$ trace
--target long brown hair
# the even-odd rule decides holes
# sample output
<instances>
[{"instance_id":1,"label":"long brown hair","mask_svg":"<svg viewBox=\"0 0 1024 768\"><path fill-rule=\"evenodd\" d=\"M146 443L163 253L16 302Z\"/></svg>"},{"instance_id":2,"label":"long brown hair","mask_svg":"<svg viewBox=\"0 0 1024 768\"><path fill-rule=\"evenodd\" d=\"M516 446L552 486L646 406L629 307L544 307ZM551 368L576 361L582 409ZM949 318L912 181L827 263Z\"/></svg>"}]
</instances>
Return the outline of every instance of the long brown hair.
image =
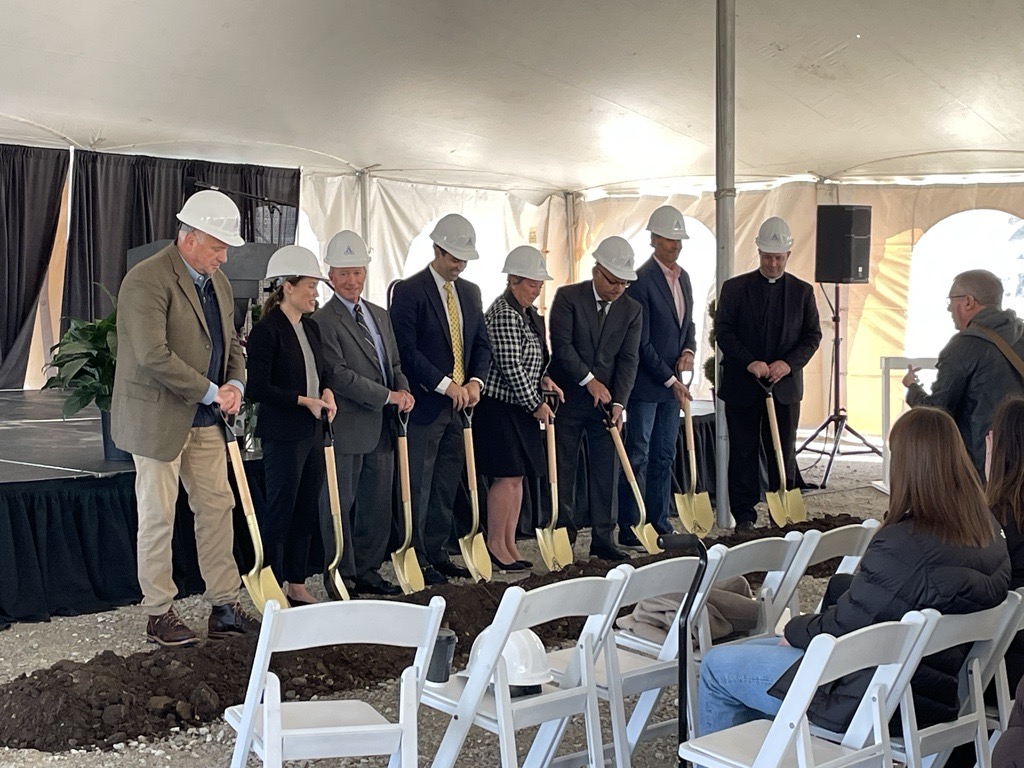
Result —
<instances>
[{"instance_id":1,"label":"long brown hair","mask_svg":"<svg viewBox=\"0 0 1024 768\"><path fill-rule=\"evenodd\" d=\"M988 545L995 537L990 514L979 479L954 421L944 410L931 407L917 407L901 416L890 433L891 462L890 467L890 501L882 527L910 518L915 530L930 532L946 544L979 547Z\"/></svg>"},{"instance_id":2,"label":"long brown hair","mask_svg":"<svg viewBox=\"0 0 1024 768\"><path fill-rule=\"evenodd\" d=\"M303 276L291 276L282 281L268 296L263 303L260 317L266 317L270 312L279 307L283 300L284 294L284 281L295 287L303 278Z\"/></svg>"},{"instance_id":3,"label":"long brown hair","mask_svg":"<svg viewBox=\"0 0 1024 768\"><path fill-rule=\"evenodd\" d=\"M1004 527L1008 524L1011 514L1019 530L1024 530L1024 397L1014 396L1004 400L997 410L993 421L991 462L986 496L989 505L996 517Z\"/></svg>"}]
</instances>

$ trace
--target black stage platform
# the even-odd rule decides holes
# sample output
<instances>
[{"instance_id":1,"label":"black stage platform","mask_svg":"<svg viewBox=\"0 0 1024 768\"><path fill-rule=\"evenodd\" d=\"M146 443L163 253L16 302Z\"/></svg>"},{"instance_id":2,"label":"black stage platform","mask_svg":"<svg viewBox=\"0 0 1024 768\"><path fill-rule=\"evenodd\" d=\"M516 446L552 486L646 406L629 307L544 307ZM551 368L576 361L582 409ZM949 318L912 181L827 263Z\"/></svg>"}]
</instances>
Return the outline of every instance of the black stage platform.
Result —
<instances>
[{"instance_id":1,"label":"black stage platform","mask_svg":"<svg viewBox=\"0 0 1024 768\"><path fill-rule=\"evenodd\" d=\"M135 544L137 525L133 463L104 461L99 411L93 406L67 421L61 419L62 393L0 389L0 629L15 621L43 621L54 615L76 615L138 602L141 598L136 575ZM192 514L183 490L179 497L174 536L174 577L182 596L204 591L196 559ZM714 430L711 403L694 403L699 485L714 494ZM527 491L520 528L531 539L537 517L547 520L547 510L538 514L533 508L546 508L546 486ZM241 508L235 507L235 557L241 569L251 568L252 552ZM252 457L246 460L248 482L257 510L264 503L262 460ZM308 569L311 576L323 569L321 542L312 542ZM683 436L681 429L675 473L686 488ZM585 473L579 479L586 486Z\"/></svg>"}]
</instances>

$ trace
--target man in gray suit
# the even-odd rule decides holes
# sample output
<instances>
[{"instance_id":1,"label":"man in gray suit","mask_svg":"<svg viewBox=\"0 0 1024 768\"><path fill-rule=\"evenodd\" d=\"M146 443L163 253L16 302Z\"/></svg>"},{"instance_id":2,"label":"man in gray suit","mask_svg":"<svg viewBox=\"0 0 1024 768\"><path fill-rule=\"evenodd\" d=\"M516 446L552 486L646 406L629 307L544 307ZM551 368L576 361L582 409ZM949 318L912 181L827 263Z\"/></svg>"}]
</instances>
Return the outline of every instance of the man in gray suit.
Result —
<instances>
[{"instance_id":1,"label":"man in gray suit","mask_svg":"<svg viewBox=\"0 0 1024 768\"><path fill-rule=\"evenodd\" d=\"M360 236L347 230L337 233L329 243L325 260L336 295L312 317L319 327L337 401L339 424L345 424L345 436L336 449L337 476L341 498L343 531L347 542L343 551L342 574L354 580L354 591L362 594L393 595L402 591L381 577L378 570L385 557L391 529L395 434L390 405L407 414L415 403L402 369L393 329L387 311L361 298L370 257ZM333 559L334 549L329 518L322 524L328 560Z\"/></svg>"},{"instance_id":2,"label":"man in gray suit","mask_svg":"<svg viewBox=\"0 0 1024 768\"><path fill-rule=\"evenodd\" d=\"M194 515L198 559L211 609L207 634L213 639L259 631L259 623L244 613L237 602L240 578L233 556L233 494L228 483L224 434L217 409L231 415L239 410L246 368L233 323L233 297L229 280L218 270L226 262L228 245L241 246L239 209L220 192L205 189L189 198L177 216L181 224L177 241L128 271L118 292L118 348L112 399L112 436L117 446L132 453L137 473L135 488L138 505L138 576L148 617L146 640L165 646L195 645L198 636L174 614L173 603L177 590L172 578L172 540L179 476L186 489Z\"/></svg>"}]
</instances>

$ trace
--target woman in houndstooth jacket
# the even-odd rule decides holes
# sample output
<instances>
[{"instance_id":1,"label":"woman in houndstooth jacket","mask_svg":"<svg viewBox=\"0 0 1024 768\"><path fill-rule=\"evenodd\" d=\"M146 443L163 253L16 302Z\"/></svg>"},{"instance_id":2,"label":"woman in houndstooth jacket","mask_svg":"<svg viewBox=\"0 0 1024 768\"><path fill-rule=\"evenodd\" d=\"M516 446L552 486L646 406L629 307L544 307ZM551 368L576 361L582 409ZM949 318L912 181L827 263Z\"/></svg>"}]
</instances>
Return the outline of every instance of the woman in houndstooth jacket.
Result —
<instances>
[{"instance_id":1,"label":"woman in houndstooth jacket","mask_svg":"<svg viewBox=\"0 0 1024 768\"><path fill-rule=\"evenodd\" d=\"M533 305L545 281L551 279L544 266L543 255L532 246L520 246L508 254L503 270L508 276L508 289L486 310L485 321L492 350L492 360L481 400L476 409L474 443L480 473L492 480L487 497L487 546L495 566L504 571L521 571L533 564L521 559L515 543L515 532L522 503L524 477L541 478L546 474L544 444L538 422L545 423L554 418L552 410L543 400L542 391L554 392L563 400L561 391L546 374L549 357L543 320Z\"/></svg>"}]
</instances>

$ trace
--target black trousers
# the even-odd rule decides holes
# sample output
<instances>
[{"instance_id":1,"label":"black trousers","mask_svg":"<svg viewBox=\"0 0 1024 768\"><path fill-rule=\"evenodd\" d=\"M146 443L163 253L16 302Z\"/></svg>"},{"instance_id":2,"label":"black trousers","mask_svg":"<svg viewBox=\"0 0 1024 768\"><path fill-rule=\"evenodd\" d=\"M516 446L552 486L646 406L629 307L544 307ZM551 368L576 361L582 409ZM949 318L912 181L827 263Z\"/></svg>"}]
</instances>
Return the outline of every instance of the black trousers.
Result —
<instances>
[{"instance_id":1,"label":"black trousers","mask_svg":"<svg viewBox=\"0 0 1024 768\"><path fill-rule=\"evenodd\" d=\"M379 443L372 452L365 454L351 454L337 453L335 458L340 500L343 540L343 552L339 569L343 576L361 581L369 574L377 571L387 556L393 520L393 483L395 462L394 441L390 430L384 427ZM325 552L325 563L329 564L335 555L332 512L328 501L323 507L320 520Z\"/></svg>"},{"instance_id":2,"label":"black trousers","mask_svg":"<svg viewBox=\"0 0 1024 768\"><path fill-rule=\"evenodd\" d=\"M449 561L448 543L456 539L453 510L465 463L465 454L462 416L447 403L436 419L427 425L410 424L408 429L410 460L410 475L413 501L414 545L421 564L437 564Z\"/></svg>"},{"instance_id":3,"label":"black trousers","mask_svg":"<svg viewBox=\"0 0 1024 768\"><path fill-rule=\"evenodd\" d=\"M779 488L779 475L771 435L765 400L760 399L751 404L726 403L725 409L729 438L729 458L728 475L730 508L736 522L754 522L757 518L753 507L761 500L760 475L760 448L763 443L767 462L769 489ZM786 475L786 488L791 489L797 485L795 438L800 412L800 403L784 404L774 401Z\"/></svg>"},{"instance_id":4,"label":"black trousers","mask_svg":"<svg viewBox=\"0 0 1024 768\"><path fill-rule=\"evenodd\" d=\"M282 441L263 438L262 445L267 501L265 509L258 519L264 550L264 559L279 580L299 584L305 581L312 536L318 521L321 498L325 485L326 472L322 436L318 435L305 440L295 441Z\"/></svg>"},{"instance_id":5,"label":"black trousers","mask_svg":"<svg viewBox=\"0 0 1024 768\"><path fill-rule=\"evenodd\" d=\"M594 543L611 545L616 519L614 504L618 463L612 440L597 409L583 412L564 409L559 413L555 423L559 494L559 525L567 528L571 540L575 540L578 529L586 518L586 513L576 508L578 463L583 435L587 438L589 461L589 515Z\"/></svg>"}]
</instances>

